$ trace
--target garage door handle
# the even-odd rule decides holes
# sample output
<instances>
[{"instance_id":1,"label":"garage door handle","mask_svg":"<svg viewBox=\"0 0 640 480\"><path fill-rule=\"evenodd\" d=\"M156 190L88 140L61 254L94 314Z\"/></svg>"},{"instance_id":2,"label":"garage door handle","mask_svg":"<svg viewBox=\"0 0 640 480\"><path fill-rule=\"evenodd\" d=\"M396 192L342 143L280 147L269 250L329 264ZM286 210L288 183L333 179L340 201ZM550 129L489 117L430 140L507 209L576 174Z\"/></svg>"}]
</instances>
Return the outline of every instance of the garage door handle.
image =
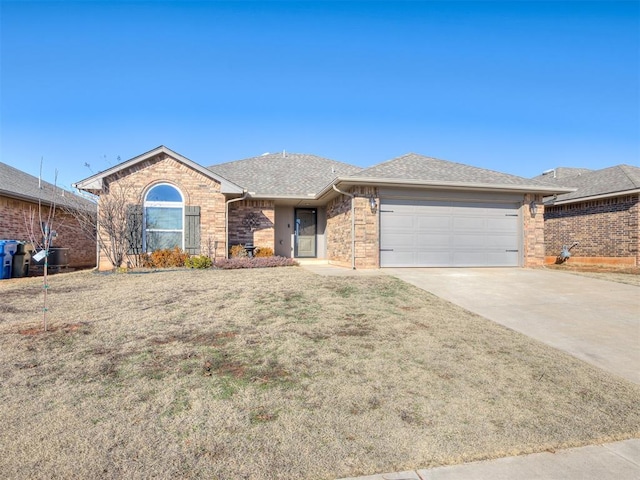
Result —
<instances>
[{"instance_id":1,"label":"garage door handle","mask_svg":"<svg viewBox=\"0 0 640 480\"><path fill-rule=\"evenodd\" d=\"M394 249L380 249L381 253L383 251L394 251Z\"/></svg>"},{"instance_id":2,"label":"garage door handle","mask_svg":"<svg viewBox=\"0 0 640 480\"><path fill-rule=\"evenodd\" d=\"M505 216L518 217L518 214L505 214Z\"/></svg>"},{"instance_id":3,"label":"garage door handle","mask_svg":"<svg viewBox=\"0 0 640 480\"><path fill-rule=\"evenodd\" d=\"M518 250L510 250L508 249L504 251L509 252L516 252L516 253L520 251Z\"/></svg>"},{"instance_id":4,"label":"garage door handle","mask_svg":"<svg viewBox=\"0 0 640 480\"><path fill-rule=\"evenodd\" d=\"M392 210L380 210L380 213L394 213L394 211Z\"/></svg>"}]
</instances>

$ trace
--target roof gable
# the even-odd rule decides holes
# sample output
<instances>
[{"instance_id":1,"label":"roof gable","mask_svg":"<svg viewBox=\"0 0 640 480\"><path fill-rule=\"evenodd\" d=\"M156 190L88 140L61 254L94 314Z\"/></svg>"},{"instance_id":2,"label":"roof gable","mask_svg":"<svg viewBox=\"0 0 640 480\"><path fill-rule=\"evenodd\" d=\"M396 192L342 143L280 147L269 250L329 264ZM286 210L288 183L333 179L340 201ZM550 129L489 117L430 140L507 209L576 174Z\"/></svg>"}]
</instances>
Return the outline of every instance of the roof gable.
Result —
<instances>
[{"instance_id":1,"label":"roof gable","mask_svg":"<svg viewBox=\"0 0 640 480\"><path fill-rule=\"evenodd\" d=\"M569 177L561 178L551 178L546 180L547 183L553 182L564 186L576 188L576 191L559 195L553 201L553 203L560 203L570 201L579 200L592 197L613 196L628 192L640 192L640 167L622 164L594 171L589 171Z\"/></svg>"},{"instance_id":2,"label":"roof gable","mask_svg":"<svg viewBox=\"0 0 640 480\"><path fill-rule=\"evenodd\" d=\"M283 152L275 154L266 154L255 157L209 166L209 170L245 187L253 197L301 197L306 198L314 196L338 177L351 175L363 169L359 167L310 154L288 153Z\"/></svg>"},{"instance_id":3,"label":"roof gable","mask_svg":"<svg viewBox=\"0 0 640 480\"><path fill-rule=\"evenodd\" d=\"M81 207L86 208L94 208L95 206L92 202L75 194L6 164L0 162L0 195L3 195L31 202L41 202L46 205L56 204L73 208Z\"/></svg>"},{"instance_id":4,"label":"roof gable","mask_svg":"<svg viewBox=\"0 0 640 480\"><path fill-rule=\"evenodd\" d=\"M409 153L404 155L371 167L358 173L354 178L382 182L400 181L398 182L436 186L499 188L514 188L519 190L548 191L549 187L541 182L517 176L463 164L442 160L413 153Z\"/></svg>"},{"instance_id":5,"label":"roof gable","mask_svg":"<svg viewBox=\"0 0 640 480\"><path fill-rule=\"evenodd\" d=\"M101 191L103 187L103 180L107 177L127 169L139 163L150 159L158 155L163 153L180 162L199 172L205 176L214 180L221 184L221 193L242 193L243 189L234 183L162 145L150 151L138 156L132 158L117 165L78 182L72 185L81 190L85 190L93 193L97 193Z\"/></svg>"}]
</instances>

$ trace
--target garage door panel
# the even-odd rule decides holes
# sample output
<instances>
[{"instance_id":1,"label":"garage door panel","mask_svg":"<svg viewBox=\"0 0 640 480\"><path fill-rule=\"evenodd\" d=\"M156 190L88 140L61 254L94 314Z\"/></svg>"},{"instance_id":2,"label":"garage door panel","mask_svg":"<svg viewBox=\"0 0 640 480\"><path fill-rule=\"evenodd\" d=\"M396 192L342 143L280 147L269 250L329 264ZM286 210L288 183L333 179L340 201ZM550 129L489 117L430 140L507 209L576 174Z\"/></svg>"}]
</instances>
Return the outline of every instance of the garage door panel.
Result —
<instances>
[{"instance_id":1,"label":"garage door panel","mask_svg":"<svg viewBox=\"0 0 640 480\"><path fill-rule=\"evenodd\" d=\"M397 233L388 237L389 243L393 245L393 250L398 252L404 250L417 251L432 248L437 248L439 247L444 249L448 248L451 242L450 234L440 234L436 233L419 235L408 233L405 234Z\"/></svg>"},{"instance_id":2,"label":"garage door panel","mask_svg":"<svg viewBox=\"0 0 640 480\"><path fill-rule=\"evenodd\" d=\"M428 265L436 267L442 267L449 266L452 260L451 256L451 252L447 250L442 251L420 252L416 257L416 263L423 265ZM415 265L404 265L407 266L416 266Z\"/></svg>"},{"instance_id":3,"label":"garage door panel","mask_svg":"<svg viewBox=\"0 0 640 480\"><path fill-rule=\"evenodd\" d=\"M462 267L466 266L470 267L475 266L484 266L486 262L486 255L482 252L458 251L453 254L453 267Z\"/></svg>"},{"instance_id":4,"label":"garage door panel","mask_svg":"<svg viewBox=\"0 0 640 480\"><path fill-rule=\"evenodd\" d=\"M470 202L393 200L381 199L380 225L381 266L519 266L519 250L520 238L519 229L518 204L509 204Z\"/></svg>"},{"instance_id":5,"label":"garage door panel","mask_svg":"<svg viewBox=\"0 0 640 480\"><path fill-rule=\"evenodd\" d=\"M476 234L458 234L451 238L449 244L456 248L466 248L466 249L482 247L484 242L482 238L478 238Z\"/></svg>"},{"instance_id":6,"label":"garage door panel","mask_svg":"<svg viewBox=\"0 0 640 480\"><path fill-rule=\"evenodd\" d=\"M476 231L480 231L484 230L486 222L484 218L472 217L465 216L463 217L457 217L457 216L453 218L453 232Z\"/></svg>"},{"instance_id":7,"label":"garage door panel","mask_svg":"<svg viewBox=\"0 0 640 480\"><path fill-rule=\"evenodd\" d=\"M411 252L389 251L380 251L380 259L381 265L384 264L388 266L412 266L414 263L414 254Z\"/></svg>"},{"instance_id":8,"label":"garage door panel","mask_svg":"<svg viewBox=\"0 0 640 480\"><path fill-rule=\"evenodd\" d=\"M408 250L413 248L415 243L414 237L411 232L403 233L399 232L388 236L387 244L393 245L393 250L396 251Z\"/></svg>"},{"instance_id":9,"label":"garage door panel","mask_svg":"<svg viewBox=\"0 0 640 480\"><path fill-rule=\"evenodd\" d=\"M518 265L518 252L507 252L493 253L489 252L487 255L487 261L490 265L495 266L511 266Z\"/></svg>"},{"instance_id":10,"label":"garage door panel","mask_svg":"<svg viewBox=\"0 0 640 480\"><path fill-rule=\"evenodd\" d=\"M514 224L518 223L517 217L505 217L498 218L490 218L486 219L486 226L489 231L507 231L512 232L514 228Z\"/></svg>"},{"instance_id":11,"label":"garage door panel","mask_svg":"<svg viewBox=\"0 0 640 480\"><path fill-rule=\"evenodd\" d=\"M452 219L448 216L444 216L440 215L436 216L428 217L420 215L416 217L416 228L421 230L440 229L444 229L448 231L451 227Z\"/></svg>"},{"instance_id":12,"label":"garage door panel","mask_svg":"<svg viewBox=\"0 0 640 480\"><path fill-rule=\"evenodd\" d=\"M381 217L389 229L412 229L414 225L414 220L413 216L409 215L385 215L387 216Z\"/></svg>"},{"instance_id":13,"label":"garage door panel","mask_svg":"<svg viewBox=\"0 0 640 480\"><path fill-rule=\"evenodd\" d=\"M455 207L455 212L457 215L464 216L468 216L472 217L477 215L477 213L484 209L474 208L470 206L459 205Z\"/></svg>"},{"instance_id":14,"label":"garage door panel","mask_svg":"<svg viewBox=\"0 0 640 480\"><path fill-rule=\"evenodd\" d=\"M450 235L446 234L430 234L424 235L414 239L414 244L417 250L423 250L431 248L438 248L445 249L449 247L450 241Z\"/></svg>"},{"instance_id":15,"label":"garage door panel","mask_svg":"<svg viewBox=\"0 0 640 480\"><path fill-rule=\"evenodd\" d=\"M493 235L485 237L485 241L484 245L489 250L499 250L503 253L507 253L507 250L517 249L518 238L511 235ZM491 252L494 253L500 253L498 252Z\"/></svg>"}]
</instances>

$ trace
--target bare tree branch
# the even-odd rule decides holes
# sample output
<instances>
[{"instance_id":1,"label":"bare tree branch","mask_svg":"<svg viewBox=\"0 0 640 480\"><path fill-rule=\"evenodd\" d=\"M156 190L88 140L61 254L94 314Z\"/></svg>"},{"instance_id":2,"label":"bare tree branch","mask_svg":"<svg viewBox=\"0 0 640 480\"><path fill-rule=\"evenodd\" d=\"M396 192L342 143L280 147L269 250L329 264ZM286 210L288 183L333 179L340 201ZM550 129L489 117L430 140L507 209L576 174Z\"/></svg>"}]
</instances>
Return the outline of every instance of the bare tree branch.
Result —
<instances>
[{"instance_id":1,"label":"bare tree branch","mask_svg":"<svg viewBox=\"0 0 640 480\"><path fill-rule=\"evenodd\" d=\"M129 264L136 264L139 252L134 251L130 254L131 249L134 244L131 232L141 231L141 221L130 215L129 208L134 191L132 186L126 182L119 182L117 186L110 186L107 192L100 196L97 206L97 210L89 209L82 205L70 203L62 207L63 211L73 217L77 221L80 232L88 238L97 242L101 252L108 260L114 269L122 266L125 261ZM135 224L139 221L140 225Z\"/></svg>"},{"instance_id":2,"label":"bare tree branch","mask_svg":"<svg viewBox=\"0 0 640 480\"><path fill-rule=\"evenodd\" d=\"M48 260L55 230L54 225L57 201L57 179L58 173L56 169L55 174L53 188L50 192L50 197L47 202L48 207L43 207L43 201L44 189L42 183L42 161L41 159L40 169L39 186L41 193L38 198L38 205L37 210L33 207L29 207L29 211L25 213L25 221L29 238L34 247L44 252L43 287L43 330L47 331L48 327L47 321L48 303ZM39 224L35 225L36 217ZM44 212L45 208L47 209L46 215Z\"/></svg>"}]
</instances>

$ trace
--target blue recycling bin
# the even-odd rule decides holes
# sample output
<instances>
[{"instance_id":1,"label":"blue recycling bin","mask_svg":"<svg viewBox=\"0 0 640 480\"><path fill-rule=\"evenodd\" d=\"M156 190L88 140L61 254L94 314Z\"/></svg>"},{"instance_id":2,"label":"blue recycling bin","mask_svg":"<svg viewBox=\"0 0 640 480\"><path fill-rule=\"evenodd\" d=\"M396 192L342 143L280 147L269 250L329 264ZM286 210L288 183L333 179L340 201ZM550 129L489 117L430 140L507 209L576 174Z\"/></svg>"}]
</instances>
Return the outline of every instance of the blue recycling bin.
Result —
<instances>
[{"instance_id":1,"label":"blue recycling bin","mask_svg":"<svg viewBox=\"0 0 640 480\"><path fill-rule=\"evenodd\" d=\"M12 270L13 257L17 250L18 242L14 240L0 240L0 263L2 266L0 273L0 279L7 279L11 278Z\"/></svg>"}]
</instances>

